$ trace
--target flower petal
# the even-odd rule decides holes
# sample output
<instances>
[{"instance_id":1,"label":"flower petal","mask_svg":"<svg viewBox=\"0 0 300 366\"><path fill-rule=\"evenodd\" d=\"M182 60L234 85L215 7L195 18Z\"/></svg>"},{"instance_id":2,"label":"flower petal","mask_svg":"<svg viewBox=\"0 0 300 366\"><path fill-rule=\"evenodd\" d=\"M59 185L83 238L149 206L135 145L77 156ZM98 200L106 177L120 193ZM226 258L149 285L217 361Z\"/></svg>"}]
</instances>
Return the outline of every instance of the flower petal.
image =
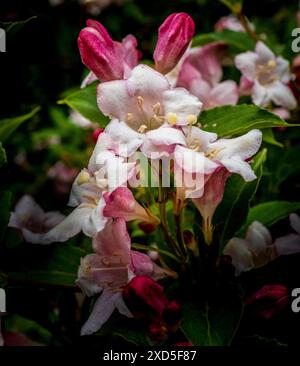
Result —
<instances>
[{"instance_id":1,"label":"flower petal","mask_svg":"<svg viewBox=\"0 0 300 366\"><path fill-rule=\"evenodd\" d=\"M294 213L290 214L289 218L291 227L299 234L300 234L300 219L299 215L298 215Z\"/></svg>"},{"instance_id":2,"label":"flower petal","mask_svg":"<svg viewBox=\"0 0 300 366\"><path fill-rule=\"evenodd\" d=\"M243 75L244 76L245 76L250 80L254 80L256 67L256 63L258 59L258 55L254 52L250 51L240 54L235 57L235 63L236 67L240 70Z\"/></svg>"},{"instance_id":3,"label":"flower petal","mask_svg":"<svg viewBox=\"0 0 300 366\"><path fill-rule=\"evenodd\" d=\"M294 234L290 234L276 239L274 243L274 247L276 248L276 251L279 256L283 255L287 255L299 253L300 251L300 235Z\"/></svg>"},{"instance_id":4,"label":"flower petal","mask_svg":"<svg viewBox=\"0 0 300 366\"><path fill-rule=\"evenodd\" d=\"M247 240L234 237L227 244L224 249L223 254L225 255L229 255L232 259L232 263L235 268L235 275L238 276L243 272L251 270L254 266L254 265L251 253L248 248L247 245L246 241Z\"/></svg>"},{"instance_id":5,"label":"flower petal","mask_svg":"<svg viewBox=\"0 0 300 366\"><path fill-rule=\"evenodd\" d=\"M296 108L297 102L290 88L279 81L275 81L275 82L271 84L268 88L268 90L270 97L277 105L281 106L290 110Z\"/></svg>"}]
</instances>

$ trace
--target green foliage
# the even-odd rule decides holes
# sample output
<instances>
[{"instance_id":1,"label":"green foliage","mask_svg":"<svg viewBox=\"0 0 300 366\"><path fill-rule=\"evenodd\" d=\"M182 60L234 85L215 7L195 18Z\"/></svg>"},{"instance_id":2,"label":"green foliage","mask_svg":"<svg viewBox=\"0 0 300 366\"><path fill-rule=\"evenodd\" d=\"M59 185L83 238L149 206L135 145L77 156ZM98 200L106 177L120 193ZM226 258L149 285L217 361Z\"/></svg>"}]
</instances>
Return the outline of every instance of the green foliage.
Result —
<instances>
[{"instance_id":1,"label":"green foliage","mask_svg":"<svg viewBox=\"0 0 300 366\"><path fill-rule=\"evenodd\" d=\"M10 213L10 208L12 195L11 192L7 191L3 191L1 192L0 193L0 203L1 201L0 208L0 242L1 242L6 229L7 224L8 224Z\"/></svg>"},{"instance_id":2,"label":"green foliage","mask_svg":"<svg viewBox=\"0 0 300 366\"><path fill-rule=\"evenodd\" d=\"M9 36L15 35L17 33L21 30L29 23L37 19L37 16L33 16L23 21L9 22L0 22L0 27L6 31Z\"/></svg>"},{"instance_id":3,"label":"green foliage","mask_svg":"<svg viewBox=\"0 0 300 366\"><path fill-rule=\"evenodd\" d=\"M3 147L1 141L0 143L0 167L6 163L7 162L7 158L5 149Z\"/></svg>"},{"instance_id":4,"label":"green foliage","mask_svg":"<svg viewBox=\"0 0 300 366\"><path fill-rule=\"evenodd\" d=\"M194 37L192 45L194 47L203 46L210 43L215 42L222 42L226 43L229 47L230 52L236 54L248 51L254 49L255 43L251 37L245 32L240 32L226 29L220 32L213 32L205 34L201 34L195 37Z\"/></svg>"},{"instance_id":5,"label":"green foliage","mask_svg":"<svg viewBox=\"0 0 300 366\"><path fill-rule=\"evenodd\" d=\"M245 223L237 235L242 235L253 221L258 221L267 226L271 226L280 220L285 218L291 213L295 212L300 209L300 202L273 201L261 203L251 208L248 213L247 219Z\"/></svg>"},{"instance_id":6,"label":"green foliage","mask_svg":"<svg viewBox=\"0 0 300 366\"><path fill-rule=\"evenodd\" d=\"M39 248L35 246L35 252L39 254L40 258L35 264L31 263L30 269L9 272L7 275L9 282L26 282L44 285L68 287L75 287L75 281L77 277L77 273L80 262L80 258L84 257L88 253L81 248L66 244L54 244L47 248L45 247ZM25 245L30 246L30 243Z\"/></svg>"},{"instance_id":7,"label":"green foliage","mask_svg":"<svg viewBox=\"0 0 300 366\"><path fill-rule=\"evenodd\" d=\"M58 101L58 104L65 104L79 113L90 121L98 123L101 127L105 127L109 120L109 119L102 114L99 109L97 105L96 96L96 90L98 84L94 83L86 87L77 91L73 92L62 100Z\"/></svg>"},{"instance_id":8,"label":"green foliage","mask_svg":"<svg viewBox=\"0 0 300 366\"><path fill-rule=\"evenodd\" d=\"M198 121L202 126L204 130L217 133L219 137L244 134L252 129L262 129L274 127L281 127L279 126L287 127L300 126L297 124L289 124L276 115L266 110L253 105L246 105L231 106L223 106L208 110L200 114Z\"/></svg>"},{"instance_id":9,"label":"green foliage","mask_svg":"<svg viewBox=\"0 0 300 366\"><path fill-rule=\"evenodd\" d=\"M216 229L214 234L219 244L219 250L221 254L224 247L229 239L234 236L235 233L240 227L246 219L249 210L250 204L257 190L263 173L263 166L266 160L267 150L263 149L255 158L252 167L257 177L257 179L251 182L245 182L241 176L235 174L229 178L225 190L223 199L216 211L214 219L215 227Z\"/></svg>"},{"instance_id":10,"label":"green foliage","mask_svg":"<svg viewBox=\"0 0 300 366\"><path fill-rule=\"evenodd\" d=\"M40 109L40 107L36 107L30 112L22 116L12 118L8 118L0 120L0 141L3 143L7 141L7 140L10 136L21 124L30 119L35 115L37 114Z\"/></svg>"}]
</instances>

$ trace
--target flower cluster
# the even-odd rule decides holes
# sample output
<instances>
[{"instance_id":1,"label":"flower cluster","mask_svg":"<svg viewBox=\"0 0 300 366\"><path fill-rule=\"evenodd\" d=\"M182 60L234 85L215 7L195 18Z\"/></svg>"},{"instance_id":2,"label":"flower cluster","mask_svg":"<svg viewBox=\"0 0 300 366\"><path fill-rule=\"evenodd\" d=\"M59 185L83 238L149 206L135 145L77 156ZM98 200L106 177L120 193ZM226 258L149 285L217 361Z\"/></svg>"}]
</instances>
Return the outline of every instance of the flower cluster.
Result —
<instances>
[{"instance_id":1,"label":"flower cluster","mask_svg":"<svg viewBox=\"0 0 300 366\"><path fill-rule=\"evenodd\" d=\"M152 314L148 320L149 331L161 337L177 327L180 316L180 307L175 300L169 301L163 293L163 289L156 281L166 276L173 277L178 276L158 255L154 259L133 249L126 222L135 220L152 228L161 226L173 256L182 266L177 272L189 261L188 241L180 228L180 219L182 212L189 201L193 203L202 217L202 229L205 242L209 246L213 239L213 218L216 208L222 200L227 179L233 174L238 174L247 182L255 180L256 176L251 166L251 159L259 150L263 134L255 128L242 135L218 138L216 133L204 130L197 120L201 111L224 105L236 105L241 94L251 93L255 104L266 106L271 102L287 109L294 109L296 101L287 85L290 79L287 62L274 54L261 42L257 43L255 51L236 56L235 64L242 73L240 87L234 80L223 80L222 64L226 57L227 47L223 42L217 42L201 47L191 48L190 44L195 28L193 20L186 13L176 13L169 16L159 29L157 42L153 55L153 67L139 62L141 55L137 48L137 41L134 36L128 35L120 42L113 40L103 25L93 20L87 20L87 26L79 33L78 44L82 61L90 71L82 86L97 81L97 103L100 111L111 120L105 129L96 130L94 134L96 144L87 167L78 174L73 184L68 206L75 208L66 218L56 216L56 226L48 221L49 215L37 207L40 229L34 228L22 215L27 212L28 196L22 200L11 218L10 225L22 230L24 238L33 243L64 242L82 231L87 236L92 238L93 253L82 258L78 273L77 284L87 296L100 295L95 303L92 311L81 332L84 336L100 329L115 309L129 317L133 316L143 318L143 310L136 309L134 299L138 298ZM232 257L237 274L258 265L279 255L281 246L278 240L273 246L267 230L253 222L245 240L234 238L227 244L224 253ZM141 173L138 162L130 158L138 152L142 153L148 160L150 167L160 160L156 172L158 179L157 210L138 202L129 186L130 179ZM175 183L172 192L173 204L172 208L179 229L176 238L170 233L166 218L166 203L168 191L160 184L164 161L172 161L171 174ZM259 242L263 247L257 247L253 235L260 236ZM169 313L176 319L175 323L170 322Z\"/></svg>"}]
</instances>

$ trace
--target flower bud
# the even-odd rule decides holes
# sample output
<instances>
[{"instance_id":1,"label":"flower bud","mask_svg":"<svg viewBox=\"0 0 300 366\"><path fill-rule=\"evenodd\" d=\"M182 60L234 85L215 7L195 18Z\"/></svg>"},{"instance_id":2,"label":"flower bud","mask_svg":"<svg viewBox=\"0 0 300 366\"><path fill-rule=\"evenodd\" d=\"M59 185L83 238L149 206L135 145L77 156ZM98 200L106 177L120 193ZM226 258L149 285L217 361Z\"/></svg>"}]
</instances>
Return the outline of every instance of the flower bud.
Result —
<instances>
[{"instance_id":1,"label":"flower bud","mask_svg":"<svg viewBox=\"0 0 300 366\"><path fill-rule=\"evenodd\" d=\"M81 57L83 64L87 66L102 82L119 79L123 79L124 69L122 54L122 48L121 44L112 40L107 31L100 23L91 20L86 23L89 26L80 31L78 39L78 44Z\"/></svg>"},{"instance_id":2,"label":"flower bud","mask_svg":"<svg viewBox=\"0 0 300 366\"><path fill-rule=\"evenodd\" d=\"M172 70L176 65L186 50L194 34L195 28L194 22L188 14L184 13L174 13L169 16L160 27L158 39L154 53L155 66L158 71L165 74Z\"/></svg>"},{"instance_id":3,"label":"flower bud","mask_svg":"<svg viewBox=\"0 0 300 366\"><path fill-rule=\"evenodd\" d=\"M265 319L269 319L281 312L288 304L289 299L288 290L285 286L281 285L265 285L259 290L250 296L246 301L246 305L252 305L255 313L258 316Z\"/></svg>"}]
</instances>

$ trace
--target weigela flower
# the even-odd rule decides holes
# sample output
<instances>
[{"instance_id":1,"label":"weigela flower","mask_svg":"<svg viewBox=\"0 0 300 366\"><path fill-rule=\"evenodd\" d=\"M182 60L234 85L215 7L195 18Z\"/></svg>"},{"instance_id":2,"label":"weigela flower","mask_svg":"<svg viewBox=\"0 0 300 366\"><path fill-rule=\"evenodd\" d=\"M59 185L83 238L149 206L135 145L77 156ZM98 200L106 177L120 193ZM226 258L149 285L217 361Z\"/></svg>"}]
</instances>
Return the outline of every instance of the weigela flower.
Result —
<instances>
[{"instance_id":1,"label":"weigela flower","mask_svg":"<svg viewBox=\"0 0 300 366\"><path fill-rule=\"evenodd\" d=\"M221 81L223 75L221 63L224 57L227 46L221 42L215 42L202 47L189 49L185 54L177 71L178 75L177 80L177 85L184 87L191 93L199 98L203 103L203 109L208 109L223 105L236 105L239 97L237 84L231 80Z\"/></svg>"},{"instance_id":2,"label":"weigela flower","mask_svg":"<svg viewBox=\"0 0 300 366\"><path fill-rule=\"evenodd\" d=\"M144 275L159 279L163 278L170 273L151 261L150 257L144 254L130 250L131 241L127 230L125 220L119 218L114 220L109 220L103 231L93 238L93 247L95 254L88 255L81 260L81 264L79 269L77 283L88 297L102 292L93 309L88 319L82 328L81 335L87 335L99 330L112 314L116 307L121 314L128 316L132 316L124 302L122 296L122 287L128 283L135 275Z\"/></svg>"},{"instance_id":3,"label":"weigela flower","mask_svg":"<svg viewBox=\"0 0 300 366\"><path fill-rule=\"evenodd\" d=\"M220 18L216 23L214 28L215 28L216 31L221 31L225 29L228 29L234 31L241 32L245 32L245 30L241 23L239 21L236 16L232 15L228 15L230 16L225 16Z\"/></svg>"},{"instance_id":4,"label":"weigela flower","mask_svg":"<svg viewBox=\"0 0 300 366\"><path fill-rule=\"evenodd\" d=\"M18 202L15 207L15 211L11 213L11 214L8 226L14 228L19 229L22 233L25 238L29 239L35 235L35 234L44 233L48 231L57 225L64 220L65 216L58 212L45 212L35 201L32 197L28 195L24 195Z\"/></svg>"},{"instance_id":5,"label":"weigela flower","mask_svg":"<svg viewBox=\"0 0 300 366\"><path fill-rule=\"evenodd\" d=\"M133 69L130 77L126 80L113 81L100 84L97 90L97 99L100 110L106 115L118 119L112 121L113 127L108 125L106 131L111 137L114 142L118 142L120 146L127 145L129 155L139 147L146 155L150 155L147 148L143 149L143 145L148 136L148 133L156 134L161 137L162 145L166 137L169 141L169 144L178 142L177 131L174 129L171 134L166 135L164 127L169 125L173 126L188 125L197 121L197 117L200 112L202 104L198 99L183 88L172 88L165 77L151 68L145 65L139 65Z\"/></svg>"},{"instance_id":6,"label":"weigela flower","mask_svg":"<svg viewBox=\"0 0 300 366\"><path fill-rule=\"evenodd\" d=\"M256 43L255 51L249 51L236 56L235 61L236 66L242 73L241 83L244 95L247 88L250 94L251 93L253 102L257 105L262 106L268 106L269 103L273 102L277 105L289 109L294 109L296 106L296 101L291 91L287 85L291 78L288 61L280 57L275 56L273 52L263 43L260 41Z\"/></svg>"},{"instance_id":7,"label":"weigela flower","mask_svg":"<svg viewBox=\"0 0 300 366\"><path fill-rule=\"evenodd\" d=\"M235 272L237 276L246 271L263 266L267 264L279 256L300 253L300 220L299 216L295 214L290 214L290 222L292 227L296 232L296 234L290 234L276 239L273 244L271 235L268 229L258 221L254 221L248 228L245 239L235 237L230 240L224 249L223 253L232 257L232 263L235 268Z\"/></svg>"}]
</instances>

